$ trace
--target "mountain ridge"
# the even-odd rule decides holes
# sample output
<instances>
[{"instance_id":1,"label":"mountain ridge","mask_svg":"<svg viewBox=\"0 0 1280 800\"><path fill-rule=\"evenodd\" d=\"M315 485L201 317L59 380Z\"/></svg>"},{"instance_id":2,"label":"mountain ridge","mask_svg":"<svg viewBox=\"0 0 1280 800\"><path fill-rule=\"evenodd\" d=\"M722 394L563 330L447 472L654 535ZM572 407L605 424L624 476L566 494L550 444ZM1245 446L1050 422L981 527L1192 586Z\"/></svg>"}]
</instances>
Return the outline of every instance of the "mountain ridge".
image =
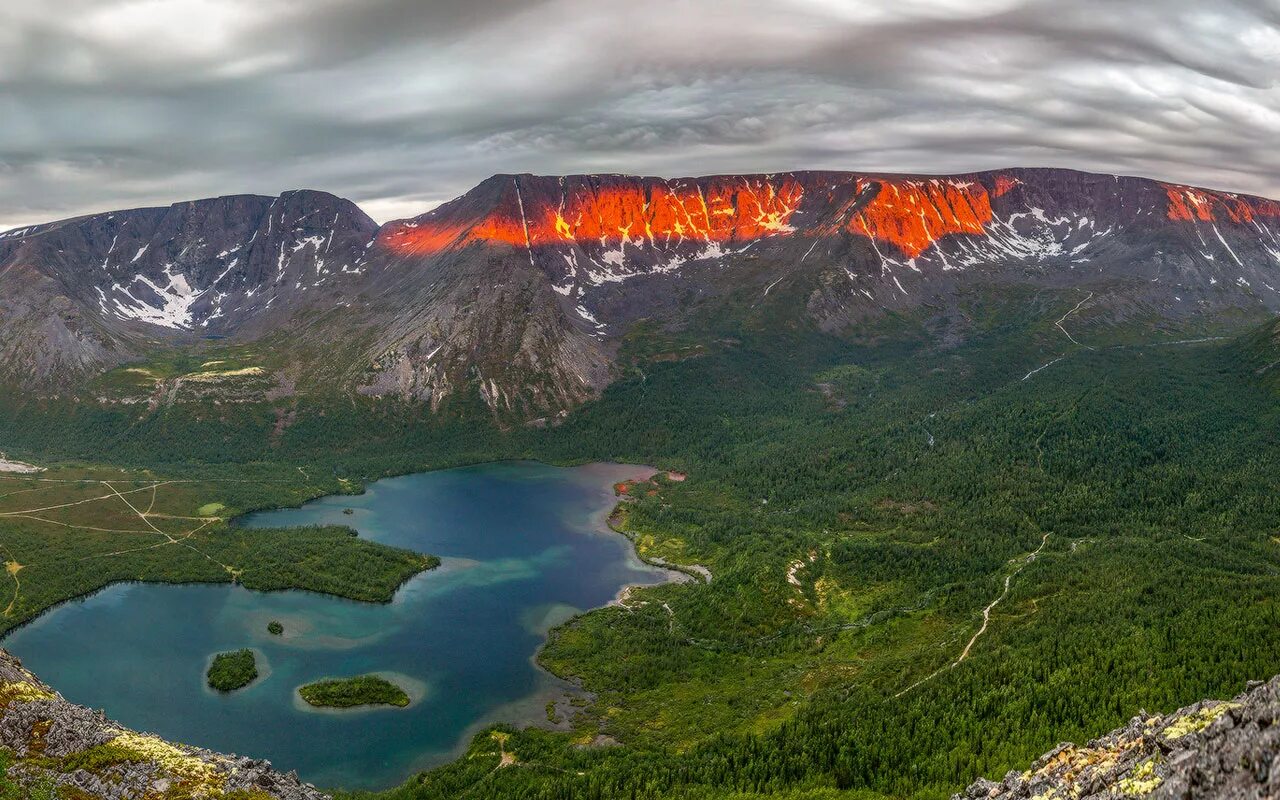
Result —
<instances>
[{"instance_id":1,"label":"mountain ridge","mask_svg":"<svg viewBox=\"0 0 1280 800\"><path fill-rule=\"evenodd\" d=\"M245 343L273 341L285 365L273 371L278 387L327 386L338 392L441 405L453 396L471 395L494 411L529 418L559 415L601 392L615 377L618 343L638 320L650 320L663 329L680 330L708 303L739 304L743 292L753 293L752 306L779 302L777 287L788 279L801 293L784 312L801 323L835 335L889 313L962 315L957 299L979 287L1089 292L1091 315L1104 325L1143 323L1170 330L1280 312L1280 203L1269 199L1138 178L1044 168L1014 168L946 176L814 171L667 179L618 175L497 175L422 215L378 225L354 203L324 192L298 189L278 196L236 195L74 218L0 233L0 274L17 277L0 290L0 341L7 342L5 378L54 393L74 391L93 376L144 358L158 347L188 347L213 338Z\"/></svg>"},{"instance_id":2,"label":"mountain ridge","mask_svg":"<svg viewBox=\"0 0 1280 800\"><path fill-rule=\"evenodd\" d=\"M1170 205L1167 213L1170 219L1213 221L1212 211L1203 211L1203 204L1189 198L1198 197L1210 201L1207 205L1221 207L1235 223L1243 208L1247 214L1280 217L1280 200L1243 192L1236 192L1139 176L1102 173L1058 167L1006 167L965 173L911 173L811 170L765 173L722 173L671 178L623 173L578 173L559 175L532 173L495 173L461 195L414 216L398 218L379 224L370 219L378 230L402 226L435 214L443 208L468 198L490 184L513 181L576 181L616 179L652 184L681 185L738 180L773 180L778 176L821 176L836 180L862 179L867 181L924 183L942 180L995 178L1023 175L1071 175L1090 178L1109 178L1117 182L1134 182L1159 186L1168 193ZM163 212L180 207L224 201L275 201L292 196L322 197L360 209L359 204L326 190L298 187L275 195L252 193L234 193L174 202L168 205L148 205L80 214L47 222L20 226L0 231L0 241L26 239L73 223L113 216ZM1004 194L1011 186L1005 182L997 194Z\"/></svg>"}]
</instances>

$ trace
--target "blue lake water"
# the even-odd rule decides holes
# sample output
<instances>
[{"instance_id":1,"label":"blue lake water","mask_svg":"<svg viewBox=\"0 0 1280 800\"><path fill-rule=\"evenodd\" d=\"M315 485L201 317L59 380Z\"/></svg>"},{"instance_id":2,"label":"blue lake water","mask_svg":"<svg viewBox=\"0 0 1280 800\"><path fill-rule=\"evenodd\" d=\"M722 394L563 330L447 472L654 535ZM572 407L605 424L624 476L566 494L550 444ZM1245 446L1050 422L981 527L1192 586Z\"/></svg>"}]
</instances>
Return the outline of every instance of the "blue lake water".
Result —
<instances>
[{"instance_id":1,"label":"blue lake water","mask_svg":"<svg viewBox=\"0 0 1280 800\"><path fill-rule=\"evenodd\" d=\"M365 495L322 498L301 508L262 512L243 519L243 525L272 527L319 523L348 524L370 539L442 556L443 566L409 580L390 604L364 604L306 592L257 593L239 587L123 584L56 608L5 638L2 645L71 701L102 710L129 727L214 749L270 759L280 770L296 769L303 779L326 787L381 788L401 781L416 770L448 760L487 721L545 721L545 702L564 693L564 685L532 663L547 629L579 611L607 604L624 585L659 583L670 576L640 563L625 538L609 531L604 520L614 504L613 482L651 475L645 467L600 464L564 469L521 461L384 479L371 485ZM296 697L296 687L322 677L388 672L417 700L407 709L381 708L339 712L310 709ZM204 673L214 652L254 647L263 677L241 691L223 696L205 687ZM273 618L285 624L284 636L268 635L266 625Z\"/></svg>"}]
</instances>

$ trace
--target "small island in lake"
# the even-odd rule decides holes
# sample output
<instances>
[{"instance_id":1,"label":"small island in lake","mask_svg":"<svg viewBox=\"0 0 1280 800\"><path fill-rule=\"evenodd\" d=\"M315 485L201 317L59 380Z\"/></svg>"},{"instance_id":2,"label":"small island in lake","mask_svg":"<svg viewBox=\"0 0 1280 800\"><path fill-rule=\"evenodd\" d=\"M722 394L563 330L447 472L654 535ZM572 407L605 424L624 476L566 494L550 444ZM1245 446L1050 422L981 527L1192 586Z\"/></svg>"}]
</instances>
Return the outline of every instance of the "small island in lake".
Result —
<instances>
[{"instance_id":1,"label":"small island in lake","mask_svg":"<svg viewBox=\"0 0 1280 800\"><path fill-rule=\"evenodd\" d=\"M298 691L303 700L312 706L338 708L349 708L366 705L386 705L405 707L409 705L411 699L401 687L379 676L370 674L350 678L322 680L300 687Z\"/></svg>"},{"instance_id":2,"label":"small island in lake","mask_svg":"<svg viewBox=\"0 0 1280 800\"><path fill-rule=\"evenodd\" d=\"M282 635L284 630L282 623L273 619L267 624L267 629L270 634L277 636Z\"/></svg>"},{"instance_id":3,"label":"small island in lake","mask_svg":"<svg viewBox=\"0 0 1280 800\"><path fill-rule=\"evenodd\" d=\"M207 672L207 680L210 687L221 692L228 692L243 688L258 677L258 672L254 653L248 649L217 654Z\"/></svg>"}]
</instances>

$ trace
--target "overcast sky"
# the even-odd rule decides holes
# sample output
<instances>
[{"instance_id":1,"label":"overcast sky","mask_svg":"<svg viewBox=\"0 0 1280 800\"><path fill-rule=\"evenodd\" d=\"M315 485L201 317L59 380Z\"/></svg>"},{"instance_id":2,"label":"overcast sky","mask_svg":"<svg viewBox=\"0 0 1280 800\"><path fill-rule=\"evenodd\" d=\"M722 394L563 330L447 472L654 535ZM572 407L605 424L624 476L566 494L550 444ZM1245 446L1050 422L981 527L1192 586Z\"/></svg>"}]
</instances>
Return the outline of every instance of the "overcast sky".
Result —
<instances>
[{"instance_id":1,"label":"overcast sky","mask_svg":"<svg viewBox=\"0 0 1280 800\"><path fill-rule=\"evenodd\" d=\"M4 0L0 8L0 229L88 212L240 192L273 193L300 187L323 189L354 199L379 221L420 213L496 172L629 172L670 176L815 168L927 172L965 171L1014 165L1062 166L1146 175L1280 197L1280 0L493 0Z\"/></svg>"}]
</instances>

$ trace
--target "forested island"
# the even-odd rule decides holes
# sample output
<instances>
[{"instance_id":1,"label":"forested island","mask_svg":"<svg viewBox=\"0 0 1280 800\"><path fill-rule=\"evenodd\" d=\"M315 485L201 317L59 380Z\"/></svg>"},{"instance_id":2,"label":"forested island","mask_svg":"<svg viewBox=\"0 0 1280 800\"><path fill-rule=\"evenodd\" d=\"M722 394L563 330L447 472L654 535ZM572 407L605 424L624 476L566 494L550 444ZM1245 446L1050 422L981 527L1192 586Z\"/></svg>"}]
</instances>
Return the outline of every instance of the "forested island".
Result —
<instances>
[{"instance_id":1,"label":"forested island","mask_svg":"<svg viewBox=\"0 0 1280 800\"><path fill-rule=\"evenodd\" d=\"M256 680L259 675L254 652L246 648L240 650L216 654L207 672L206 678L210 687L221 692L230 692L244 687Z\"/></svg>"},{"instance_id":2,"label":"forested island","mask_svg":"<svg viewBox=\"0 0 1280 800\"><path fill-rule=\"evenodd\" d=\"M297 692L311 706L333 708L349 708L372 705L408 706L410 702L408 694L397 685L377 675L370 674L347 678L322 680L302 686Z\"/></svg>"}]
</instances>

